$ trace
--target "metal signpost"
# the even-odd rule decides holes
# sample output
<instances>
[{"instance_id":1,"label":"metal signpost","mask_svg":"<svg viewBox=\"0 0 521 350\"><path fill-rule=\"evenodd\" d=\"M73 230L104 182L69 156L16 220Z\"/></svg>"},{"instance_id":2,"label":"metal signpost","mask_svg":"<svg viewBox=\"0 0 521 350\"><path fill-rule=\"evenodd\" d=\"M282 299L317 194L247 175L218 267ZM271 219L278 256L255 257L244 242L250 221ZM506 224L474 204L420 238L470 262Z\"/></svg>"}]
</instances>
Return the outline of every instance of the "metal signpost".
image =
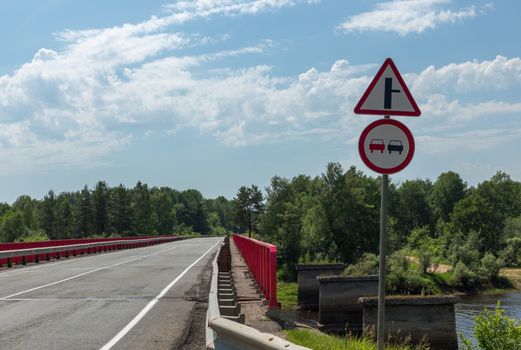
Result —
<instances>
[{"instance_id":1,"label":"metal signpost","mask_svg":"<svg viewBox=\"0 0 521 350\"><path fill-rule=\"evenodd\" d=\"M387 210L389 174L395 173L405 168L413 158L415 148L414 139L409 129L403 124L395 120L390 119L390 115L407 116L419 116L421 112L392 60L387 58L353 111L358 114L384 115L384 118L371 123L362 132L358 146L360 155L364 163L373 171L382 174L381 193L380 228L380 246L379 269L378 302L377 337L377 350L384 350L385 301L385 285L387 234Z\"/></svg>"}]
</instances>

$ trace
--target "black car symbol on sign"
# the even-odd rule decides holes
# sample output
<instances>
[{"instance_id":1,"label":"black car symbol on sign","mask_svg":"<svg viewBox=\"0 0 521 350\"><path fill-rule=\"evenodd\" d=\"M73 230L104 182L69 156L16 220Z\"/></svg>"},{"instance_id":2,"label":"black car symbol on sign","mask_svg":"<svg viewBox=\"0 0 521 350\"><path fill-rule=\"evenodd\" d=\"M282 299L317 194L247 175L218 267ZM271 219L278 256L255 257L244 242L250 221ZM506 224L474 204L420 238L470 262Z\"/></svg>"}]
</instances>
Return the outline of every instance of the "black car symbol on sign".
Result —
<instances>
[{"instance_id":1,"label":"black car symbol on sign","mask_svg":"<svg viewBox=\"0 0 521 350\"><path fill-rule=\"evenodd\" d=\"M391 140L388 145L387 149L390 155L392 151L400 152L398 153L401 154L403 150L403 148L402 141L398 140Z\"/></svg>"}]
</instances>

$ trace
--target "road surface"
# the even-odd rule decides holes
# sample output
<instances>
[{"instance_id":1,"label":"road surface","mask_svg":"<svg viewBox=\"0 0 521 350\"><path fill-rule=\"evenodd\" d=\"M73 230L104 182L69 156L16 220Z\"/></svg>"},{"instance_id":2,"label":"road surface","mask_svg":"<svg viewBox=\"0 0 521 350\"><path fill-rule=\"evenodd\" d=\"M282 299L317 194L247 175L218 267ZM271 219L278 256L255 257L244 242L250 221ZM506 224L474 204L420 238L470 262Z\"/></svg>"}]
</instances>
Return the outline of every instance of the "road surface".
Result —
<instances>
[{"instance_id":1,"label":"road surface","mask_svg":"<svg viewBox=\"0 0 521 350\"><path fill-rule=\"evenodd\" d=\"M205 302L208 292L207 287L211 273L211 262L221 238L197 238L134 249L74 258L0 271L0 349L18 350L27 349L164 349L197 348L194 344L202 344L197 338L204 335Z\"/></svg>"}]
</instances>

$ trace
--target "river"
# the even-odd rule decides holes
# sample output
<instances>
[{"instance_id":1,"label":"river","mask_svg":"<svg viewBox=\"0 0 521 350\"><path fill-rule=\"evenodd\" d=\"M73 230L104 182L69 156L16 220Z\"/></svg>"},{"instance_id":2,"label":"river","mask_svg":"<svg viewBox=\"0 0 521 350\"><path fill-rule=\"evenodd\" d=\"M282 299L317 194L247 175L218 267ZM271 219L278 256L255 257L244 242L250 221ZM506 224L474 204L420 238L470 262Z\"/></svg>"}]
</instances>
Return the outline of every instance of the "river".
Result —
<instances>
[{"instance_id":1,"label":"river","mask_svg":"<svg viewBox=\"0 0 521 350\"><path fill-rule=\"evenodd\" d=\"M466 296L460 297L461 302L457 304L455 308L456 314L456 325L457 331L462 333L476 344L473 333L474 321L475 316L484 310L484 306L490 309L495 309L498 300L500 300L502 309L504 309L506 314L518 320L521 320L521 292L511 292L507 293L492 295L484 295Z\"/></svg>"}]
</instances>

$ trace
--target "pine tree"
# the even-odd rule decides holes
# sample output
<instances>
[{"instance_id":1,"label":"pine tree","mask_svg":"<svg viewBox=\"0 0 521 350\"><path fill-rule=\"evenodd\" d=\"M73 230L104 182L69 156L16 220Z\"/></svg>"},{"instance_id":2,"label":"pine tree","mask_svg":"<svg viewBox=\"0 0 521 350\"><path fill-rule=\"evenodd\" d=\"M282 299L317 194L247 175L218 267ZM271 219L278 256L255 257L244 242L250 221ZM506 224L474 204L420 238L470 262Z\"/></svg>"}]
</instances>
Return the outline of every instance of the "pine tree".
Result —
<instances>
[{"instance_id":1,"label":"pine tree","mask_svg":"<svg viewBox=\"0 0 521 350\"><path fill-rule=\"evenodd\" d=\"M95 230L97 234L101 235L107 232L108 218L107 205L108 207L108 188L107 183L103 181L99 181L96 185L95 189L93 193L94 215L94 220Z\"/></svg>"},{"instance_id":2,"label":"pine tree","mask_svg":"<svg viewBox=\"0 0 521 350\"><path fill-rule=\"evenodd\" d=\"M77 208L77 217L78 231L81 237L85 238L92 234L93 226L93 213L92 198L91 193L86 184L85 187L81 190L79 200L79 204Z\"/></svg>"},{"instance_id":3,"label":"pine tree","mask_svg":"<svg viewBox=\"0 0 521 350\"><path fill-rule=\"evenodd\" d=\"M124 185L120 184L118 187L114 188L110 191L108 213L109 231L122 236L127 236L131 235L133 226L133 214L131 204L131 197L130 192Z\"/></svg>"},{"instance_id":4,"label":"pine tree","mask_svg":"<svg viewBox=\"0 0 521 350\"><path fill-rule=\"evenodd\" d=\"M44 197L42 208L42 226L49 239L57 239L56 230L56 199L54 191L50 190Z\"/></svg>"}]
</instances>

